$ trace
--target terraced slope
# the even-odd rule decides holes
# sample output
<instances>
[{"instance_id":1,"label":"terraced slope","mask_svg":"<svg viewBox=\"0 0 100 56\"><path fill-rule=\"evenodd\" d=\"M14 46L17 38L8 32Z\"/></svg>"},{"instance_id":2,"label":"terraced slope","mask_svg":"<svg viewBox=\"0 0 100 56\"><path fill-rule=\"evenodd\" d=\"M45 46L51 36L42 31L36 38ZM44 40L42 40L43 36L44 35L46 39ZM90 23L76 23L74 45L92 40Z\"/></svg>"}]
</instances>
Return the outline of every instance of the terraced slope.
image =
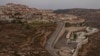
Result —
<instances>
[{"instance_id":1,"label":"terraced slope","mask_svg":"<svg viewBox=\"0 0 100 56\"><path fill-rule=\"evenodd\" d=\"M35 22L31 24L23 23L25 24L21 23L13 23L15 24L11 23L4 23L6 22L2 23L0 21L0 56L50 56L50 55L44 48L45 43L47 40L49 35L53 32L56 27L56 24L52 23L44 23L38 22L40 23L36 22L38 23Z\"/></svg>"}]
</instances>

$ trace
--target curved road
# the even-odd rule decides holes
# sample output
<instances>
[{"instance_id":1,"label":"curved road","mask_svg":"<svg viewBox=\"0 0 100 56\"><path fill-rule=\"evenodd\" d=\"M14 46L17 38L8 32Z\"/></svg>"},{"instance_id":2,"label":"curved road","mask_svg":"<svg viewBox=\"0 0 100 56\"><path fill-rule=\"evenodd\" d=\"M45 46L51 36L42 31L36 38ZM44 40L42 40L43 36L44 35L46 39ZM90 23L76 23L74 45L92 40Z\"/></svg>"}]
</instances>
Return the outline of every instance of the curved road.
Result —
<instances>
[{"instance_id":1,"label":"curved road","mask_svg":"<svg viewBox=\"0 0 100 56\"><path fill-rule=\"evenodd\" d=\"M57 38L57 37L62 29L63 29L64 23L62 21L58 20L56 20L57 25L58 25L56 29L52 35L51 34L49 41L48 39L47 43L45 47L49 53L53 56L59 56L57 53L56 49L54 49L54 45L53 45L55 41Z\"/></svg>"}]
</instances>

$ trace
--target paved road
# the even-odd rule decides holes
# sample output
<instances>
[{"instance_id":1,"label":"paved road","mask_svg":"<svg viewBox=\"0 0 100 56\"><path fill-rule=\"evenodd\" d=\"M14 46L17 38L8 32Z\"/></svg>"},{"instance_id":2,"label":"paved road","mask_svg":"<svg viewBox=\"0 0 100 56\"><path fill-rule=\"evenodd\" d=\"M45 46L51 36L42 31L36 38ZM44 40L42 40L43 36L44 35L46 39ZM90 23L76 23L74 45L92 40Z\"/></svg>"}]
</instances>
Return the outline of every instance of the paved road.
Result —
<instances>
[{"instance_id":1,"label":"paved road","mask_svg":"<svg viewBox=\"0 0 100 56\"><path fill-rule=\"evenodd\" d=\"M48 40L45 48L46 48L49 53L53 56L60 56L57 54L57 50L53 48L55 47L53 45L57 37L62 29L64 25L64 23L59 20L56 20L58 26L57 27L55 31L51 36L49 40Z\"/></svg>"}]
</instances>

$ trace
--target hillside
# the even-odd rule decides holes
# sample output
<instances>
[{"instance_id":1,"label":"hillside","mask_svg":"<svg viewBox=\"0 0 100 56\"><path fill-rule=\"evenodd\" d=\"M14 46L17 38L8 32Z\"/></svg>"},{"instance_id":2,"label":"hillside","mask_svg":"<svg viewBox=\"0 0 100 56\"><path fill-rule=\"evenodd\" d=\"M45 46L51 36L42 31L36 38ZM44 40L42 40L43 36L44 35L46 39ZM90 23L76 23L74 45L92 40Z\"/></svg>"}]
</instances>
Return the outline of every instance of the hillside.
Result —
<instances>
[{"instance_id":1,"label":"hillside","mask_svg":"<svg viewBox=\"0 0 100 56\"><path fill-rule=\"evenodd\" d=\"M0 56L50 56L50 54L48 54L48 53L44 48L45 43L47 40L49 35L55 30L56 26L56 24L54 23L46 23L38 22L34 22L30 24L24 23L17 23L19 22L14 23L2 22L0 22Z\"/></svg>"},{"instance_id":2,"label":"hillside","mask_svg":"<svg viewBox=\"0 0 100 56\"><path fill-rule=\"evenodd\" d=\"M93 27L100 28L100 22L99 24L100 20L100 9L84 9L80 8L76 8L74 9L65 9L55 10L54 13L60 14L61 13L68 14L72 14L80 17L85 19L86 20L85 25L88 26Z\"/></svg>"},{"instance_id":3,"label":"hillside","mask_svg":"<svg viewBox=\"0 0 100 56\"><path fill-rule=\"evenodd\" d=\"M100 56L100 44L99 46L100 42L100 35L99 37L100 33L99 31L98 33L96 33L90 36L88 36L89 38L89 43L88 43L84 45L83 46L79 51L79 52L78 56Z\"/></svg>"}]
</instances>

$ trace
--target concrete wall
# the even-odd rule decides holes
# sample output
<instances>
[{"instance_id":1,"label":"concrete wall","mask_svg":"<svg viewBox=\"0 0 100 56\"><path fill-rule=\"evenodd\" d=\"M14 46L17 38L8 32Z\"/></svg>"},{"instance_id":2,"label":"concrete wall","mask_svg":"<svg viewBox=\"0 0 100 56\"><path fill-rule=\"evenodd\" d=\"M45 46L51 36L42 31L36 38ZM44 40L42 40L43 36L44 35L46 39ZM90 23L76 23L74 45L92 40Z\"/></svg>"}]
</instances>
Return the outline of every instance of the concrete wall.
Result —
<instances>
[{"instance_id":1,"label":"concrete wall","mask_svg":"<svg viewBox=\"0 0 100 56\"><path fill-rule=\"evenodd\" d=\"M83 47L81 46L87 43L88 43L88 38L84 40L78 44L76 49L73 55L74 56L78 56L79 49Z\"/></svg>"},{"instance_id":2,"label":"concrete wall","mask_svg":"<svg viewBox=\"0 0 100 56\"><path fill-rule=\"evenodd\" d=\"M59 34L58 32L58 35L55 41L54 40L53 48L54 46L63 34L64 34L65 30L65 26L63 26L60 32Z\"/></svg>"}]
</instances>

